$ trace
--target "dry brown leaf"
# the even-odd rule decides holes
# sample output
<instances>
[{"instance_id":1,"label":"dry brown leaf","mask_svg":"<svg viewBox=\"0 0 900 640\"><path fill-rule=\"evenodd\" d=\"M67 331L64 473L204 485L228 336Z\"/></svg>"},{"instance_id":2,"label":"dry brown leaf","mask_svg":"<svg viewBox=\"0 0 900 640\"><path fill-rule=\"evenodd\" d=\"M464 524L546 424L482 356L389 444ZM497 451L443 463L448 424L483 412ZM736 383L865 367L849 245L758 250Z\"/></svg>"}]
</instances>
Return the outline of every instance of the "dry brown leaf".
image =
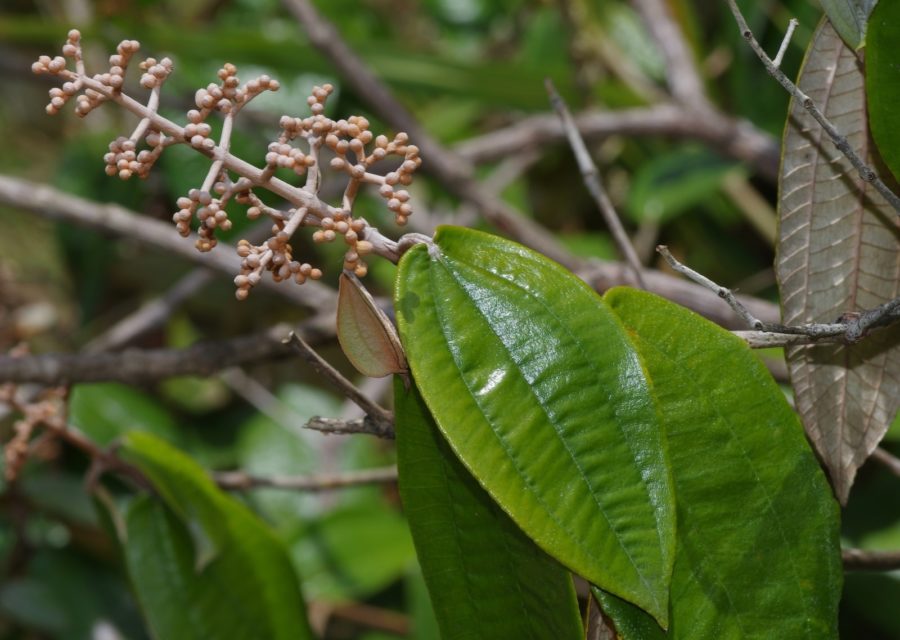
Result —
<instances>
[{"instance_id":1,"label":"dry brown leaf","mask_svg":"<svg viewBox=\"0 0 900 640\"><path fill-rule=\"evenodd\" d=\"M785 133L779 196L780 232L776 266L782 302L783 320L787 325L836 321L842 314L871 308L900 295L900 230L895 213L877 192L861 178L797 100L793 100ZM875 333L856 346L822 345L788 348L787 357L798 409L810 439L828 469L838 499L845 504L857 470L881 440L900 404L900 325ZM825 19L816 32L797 83L847 138L851 146L872 166L874 147L868 134L862 63Z\"/></svg>"}]
</instances>

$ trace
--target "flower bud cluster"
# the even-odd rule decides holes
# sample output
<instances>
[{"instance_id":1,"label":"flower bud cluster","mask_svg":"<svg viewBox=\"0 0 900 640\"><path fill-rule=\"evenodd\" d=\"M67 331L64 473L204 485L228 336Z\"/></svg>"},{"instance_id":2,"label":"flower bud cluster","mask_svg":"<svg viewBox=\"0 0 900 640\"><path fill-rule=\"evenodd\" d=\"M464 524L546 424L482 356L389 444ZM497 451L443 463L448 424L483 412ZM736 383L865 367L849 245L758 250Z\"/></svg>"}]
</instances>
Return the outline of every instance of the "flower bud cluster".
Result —
<instances>
[{"instance_id":1,"label":"flower bud cluster","mask_svg":"<svg viewBox=\"0 0 900 640\"><path fill-rule=\"evenodd\" d=\"M220 84L211 83L205 88L199 89L195 95L195 104L202 114L203 119L212 111L217 111L226 114L236 111L265 90L276 91L280 88L280 84L265 74L241 86L235 65L228 63L219 70L217 75L221 80Z\"/></svg>"},{"instance_id":2,"label":"flower bud cluster","mask_svg":"<svg viewBox=\"0 0 900 640\"><path fill-rule=\"evenodd\" d=\"M65 428L65 398L68 391L64 388L53 388L45 389L32 399L23 399L20 386L10 383L0 384L0 403L8 406L21 416L12 424L12 438L3 446L4 469L4 479L8 482L15 482L28 458L35 456L47 457L57 452L52 440L47 438L37 439L31 436L41 424L49 426L58 431ZM12 349L8 355L12 357L21 357L28 354L27 347L20 346Z\"/></svg>"},{"instance_id":3,"label":"flower bud cluster","mask_svg":"<svg viewBox=\"0 0 900 640\"><path fill-rule=\"evenodd\" d=\"M195 247L202 252L208 252L218 244L214 234L217 229L227 231L231 229L232 223L225 210L228 198L216 198L208 191L197 189L191 189L187 197L179 197L176 205L180 208L173 216L173 220L180 235L186 237L190 235L191 230L190 223L195 216L199 220L198 237ZM224 183L215 184L215 190L223 194L227 194L227 189Z\"/></svg>"},{"instance_id":4,"label":"flower bud cluster","mask_svg":"<svg viewBox=\"0 0 900 640\"><path fill-rule=\"evenodd\" d=\"M265 74L241 85L235 65L225 64L218 72L218 81L198 90L194 97L196 107L187 112L187 123L181 128L158 114L160 89L174 69L171 59L147 58L140 63L140 85L152 92L145 106L120 96L128 64L139 49L139 42L126 39L119 44L106 73L90 76L85 71L79 31L72 29L59 57L41 56L33 66L34 72L53 74L63 79L62 87L51 89L48 113L57 113L74 95L77 113L83 116L106 100L114 100L142 118L132 135L112 141L104 158L106 173L123 178L146 177L165 147L184 142L213 160L202 186L179 198L173 218L178 233L186 237L197 227L197 249L207 252L217 246L216 232L233 226L225 209L231 199L248 206L247 214L252 220L266 214L273 222L272 237L258 247L243 240L237 249L242 259L241 273L235 278L238 299L244 299L267 270L276 282L291 279L298 283L321 277L322 271L292 258L291 237L301 226L319 226L312 238L318 243L340 240L347 245L343 266L361 278L369 271L364 257L377 251L371 240L382 237L372 231L365 219L353 217L353 205L361 187L368 183L375 186L399 225L405 224L413 211L407 187L421 164L418 147L410 143L407 134L399 132L392 138L372 133L368 119L358 116L335 120L325 115L326 103L335 90L331 84L314 87L308 99L309 117L282 116L280 136L268 146L263 171L249 167L229 155L235 115L251 100L265 91L278 91L279 83ZM322 180L323 168L330 168L348 176L340 207L334 207L316 199ZM252 191L257 188L271 188L298 208L282 211L266 206ZM302 189L278 181L275 189L275 173L282 169L307 178ZM213 136L213 128L206 120L215 111L225 119L218 141ZM378 172L382 162L398 162L394 169ZM67 58L75 61L75 71L67 69ZM322 152L332 156L328 162L319 162Z\"/></svg>"},{"instance_id":5,"label":"flower bud cluster","mask_svg":"<svg viewBox=\"0 0 900 640\"><path fill-rule=\"evenodd\" d=\"M341 236L344 241L351 248L345 253L343 268L352 271L359 277L364 277L368 270L368 265L362 258L373 251L373 246L371 242L361 239L367 226L366 222L362 219L353 219L348 211L336 210L332 216L323 218L320 223L321 228L313 233L313 240L318 243L330 242Z\"/></svg>"},{"instance_id":6,"label":"flower bud cluster","mask_svg":"<svg viewBox=\"0 0 900 640\"><path fill-rule=\"evenodd\" d=\"M144 137L150 148L138 151L136 141L123 137L118 138L109 144L109 152L104 155L105 169L106 173L111 176L117 176L124 180L136 175L141 178L146 178L164 148L164 137L157 132L152 130Z\"/></svg>"},{"instance_id":7,"label":"flower bud cluster","mask_svg":"<svg viewBox=\"0 0 900 640\"><path fill-rule=\"evenodd\" d=\"M418 146L408 144L408 135L401 131L390 142L385 135L378 135L374 140L374 149L367 156L365 147L372 139L368 120L358 116L352 116L345 121L341 119L335 123L335 128L340 134L331 133L325 139L325 144L336 154L329 164L332 168L346 172L351 179L379 184L379 194L386 200L388 208L394 213L396 223L401 226L406 224L408 218L412 213L412 207L409 201L409 193L404 189L394 190L397 185L407 186L412 182L413 174L421 164ZM370 174L367 170L375 163L391 155L400 155L404 160L397 169L382 176ZM352 152L354 158L349 157Z\"/></svg>"},{"instance_id":8,"label":"flower bud cluster","mask_svg":"<svg viewBox=\"0 0 900 640\"><path fill-rule=\"evenodd\" d=\"M144 72L140 80L141 85L147 89L158 89L173 71L173 62L167 57L157 62L156 58L148 58L141 62L139 66Z\"/></svg>"},{"instance_id":9,"label":"flower bud cluster","mask_svg":"<svg viewBox=\"0 0 900 640\"><path fill-rule=\"evenodd\" d=\"M307 263L302 263L293 259L290 233L286 231L284 222L277 222L273 229L274 235L261 245L255 246L245 239L238 242L237 253L242 258L241 273L235 277L234 282L237 288L235 294L239 301L247 298L252 287L259 283L264 271L269 271L274 281L278 283L292 278L297 284L303 284L309 279L317 280L323 276L322 271ZM292 213L293 216L305 216L306 212L303 208Z\"/></svg>"}]
</instances>

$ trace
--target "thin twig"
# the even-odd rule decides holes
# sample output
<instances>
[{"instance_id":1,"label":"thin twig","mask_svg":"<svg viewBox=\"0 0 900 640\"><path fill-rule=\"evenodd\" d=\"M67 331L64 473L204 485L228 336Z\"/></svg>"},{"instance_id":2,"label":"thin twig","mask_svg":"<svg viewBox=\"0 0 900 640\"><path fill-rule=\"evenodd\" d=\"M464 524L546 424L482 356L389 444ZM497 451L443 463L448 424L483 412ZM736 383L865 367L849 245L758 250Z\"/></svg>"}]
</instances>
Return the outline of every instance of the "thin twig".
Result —
<instances>
[{"instance_id":1,"label":"thin twig","mask_svg":"<svg viewBox=\"0 0 900 640\"><path fill-rule=\"evenodd\" d=\"M699 112L713 111L706 95L703 80L700 76L693 55L679 26L673 18L669 4L663 0L631 0L643 19L661 52L665 61L667 83L674 98L684 104L689 105Z\"/></svg>"},{"instance_id":2,"label":"thin twig","mask_svg":"<svg viewBox=\"0 0 900 640\"><path fill-rule=\"evenodd\" d=\"M888 469L893 474L900 477L900 458L895 456L885 449L881 447L876 447L871 456L872 459L878 462Z\"/></svg>"},{"instance_id":3,"label":"thin twig","mask_svg":"<svg viewBox=\"0 0 900 640\"><path fill-rule=\"evenodd\" d=\"M598 170L590 155L584 142L579 133L565 102L556 90L551 80L546 78L545 85L551 104L558 115L567 136L587 189L593 198L622 256L631 269L634 279L640 288L645 289L646 287L641 274L642 268L637 254L601 181Z\"/></svg>"},{"instance_id":4,"label":"thin twig","mask_svg":"<svg viewBox=\"0 0 900 640\"><path fill-rule=\"evenodd\" d=\"M172 377L188 375L208 375L229 367L286 357L293 351L283 341L288 329L282 326L259 333L226 340L202 342L184 349L128 349L118 352L62 354L47 354L19 357L0 356L0 382L31 382L47 385L73 384L80 382L117 381L132 384L146 383ZM320 327L320 319L316 317L299 327L306 339L318 344L334 335Z\"/></svg>"},{"instance_id":5,"label":"thin twig","mask_svg":"<svg viewBox=\"0 0 900 640\"><path fill-rule=\"evenodd\" d=\"M800 22L795 18L791 18L789 21L788 27L778 51L772 63L775 68L780 68L781 63L786 52L795 30Z\"/></svg>"},{"instance_id":6,"label":"thin twig","mask_svg":"<svg viewBox=\"0 0 900 640\"><path fill-rule=\"evenodd\" d=\"M705 276L693 270L679 262L664 245L658 245L657 250L664 258L672 269L713 292L722 299L751 327L756 330L764 330L765 324L752 315L736 298L730 290L719 285Z\"/></svg>"},{"instance_id":7,"label":"thin twig","mask_svg":"<svg viewBox=\"0 0 900 640\"><path fill-rule=\"evenodd\" d=\"M842 554L843 566L845 571L892 571L900 569L900 551L872 551L860 549L842 549Z\"/></svg>"},{"instance_id":8,"label":"thin twig","mask_svg":"<svg viewBox=\"0 0 900 640\"><path fill-rule=\"evenodd\" d=\"M900 297L871 310L860 312L847 311L841 320L833 323L815 323L793 326L763 322L750 313L731 291L679 262L669 251L667 247L660 245L657 249L674 271L682 274L713 292L721 298L751 327L756 331L772 334L790 334L804 336L808 341L790 341L780 345L814 342L841 342L852 344L864 338L872 328L886 326L900 320ZM775 346L775 338L771 338L765 346ZM745 333L744 338L749 340Z\"/></svg>"},{"instance_id":9,"label":"thin twig","mask_svg":"<svg viewBox=\"0 0 900 640\"><path fill-rule=\"evenodd\" d=\"M282 401L268 389L254 378L249 375L240 367L232 367L222 372L221 377L231 390L272 421L295 433L299 433L306 418L292 409L290 405Z\"/></svg>"},{"instance_id":10,"label":"thin twig","mask_svg":"<svg viewBox=\"0 0 900 640\"><path fill-rule=\"evenodd\" d=\"M328 474L319 474L304 476L286 476L282 475L262 476L241 471L219 472L213 474L214 481L223 489L241 491L258 488L272 488L297 491L317 492L371 484L391 484L397 481L397 466Z\"/></svg>"},{"instance_id":11,"label":"thin twig","mask_svg":"<svg viewBox=\"0 0 900 640\"><path fill-rule=\"evenodd\" d=\"M337 418L313 417L303 426L308 429L331 435L365 434L385 439L395 439L395 434L392 419L388 421L376 421L367 414L364 418L346 420Z\"/></svg>"},{"instance_id":12,"label":"thin twig","mask_svg":"<svg viewBox=\"0 0 900 640\"><path fill-rule=\"evenodd\" d=\"M366 396L354 385L326 361L308 344L297 333L291 332L285 342L320 374L327 379L339 389L344 396L351 400L376 422L387 424L393 422L393 414Z\"/></svg>"},{"instance_id":13,"label":"thin twig","mask_svg":"<svg viewBox=\"0 0 900 640\"><path fill-rule=\"evenodd\" d=\"M839 151L845 155L864 181L871 183L900 216L900 198L879 177L875 171L866 164L832 122L827 119L812 99L797 87L774 63L768 56L755 38L738 6L734 0L727 0L743 37L747 40L751 48L763 64L769 74L787 90L820 125Z\"/></svg>"},{"instance_id":14,"label":"thin twig","mask_svg":"<svg viewBox=\"0 0 900 640\"><path fill-rule=\"evenodd\" d=\"M185 302L205 287L218 276L215 272L205 268L199 267L192 270L161 295L146 302L132 313L118 321L115 325L85 345L85 351L98 352L120 349L146 333L164 324L169 317Z\"/></svg>"},{"instance_id":15,"label":"thin twig","mask_svg":"<svg viewBox=\"0 0 900 640\"><path fill-rule=\"evenodd\" d=\"M677 104L662 104L617 111L594 109L575 114L574 119L580 134L589 141L614 135L631 136L662 136L700 140L720 153L751 165L760 175L773 182L777 180L779 163L779 143L770 135L761 131L748 121L731 118L717 111L700 117L690 108ZM566 137L557 115L550 113L525 117L510 125L460 142L453 149L458 155L475 164L491 162L531 149L543 149L546 145L562 142Z\"/></svg>"}]
</instances>

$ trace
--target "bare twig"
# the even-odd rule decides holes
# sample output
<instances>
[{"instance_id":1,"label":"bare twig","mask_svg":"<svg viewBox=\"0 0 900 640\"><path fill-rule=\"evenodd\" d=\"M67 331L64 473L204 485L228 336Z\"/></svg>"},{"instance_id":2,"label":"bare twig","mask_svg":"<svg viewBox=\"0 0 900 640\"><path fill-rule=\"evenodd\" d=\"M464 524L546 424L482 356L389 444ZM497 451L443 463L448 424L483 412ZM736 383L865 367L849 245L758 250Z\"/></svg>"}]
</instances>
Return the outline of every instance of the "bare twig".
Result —
<instances>
[{"instance_id":1,"label":"bare twig","mask_svg":"<svg viewBox=\"0 0 900 640\"><path fill-rule=\"evenodd\" d=\"M768 56L755 38L738 6L734 0L727 1L743 36L771 76L788 91L819 124L837 148L851 163L864 181L871 183L900 216L900 198L882 181L874 170L868 166L849 144L846 138L829 119L827 119L815 103L788 78Z\"/></svg>"},{"instance_id":2,"label":"bare twig","mask_svg":"<svg viewBox=\"0 0 900 640\"><path fill-rule=\"evenodd\" d=\"M258 488L272 488L296 491L317 492L371 484L389 484L397 482L397 470L395 466L388 467L328 474L319 474L304 476L287 476L281 475L261 476L241 471L219 472L212 475L219 487L229 490L246 490Z\"/></svg>"},{"instance_id":3,"label":"bare twig","mask_svg":"<svg viewBox=\"0 0 900 640\"><path fill-rule=\"evenodd\" d=\"M672 16L670 6L662 0L631 0L633 4L641 15L662 54L665 61L667 83L674 98L681 103L692 106L696 111L703 112L713 110L706 96L705 89L692 54L678 25Z\"/></svg>"},{"instance_id":4,"label":"bare twig","mask_svg":"<svg viewBox=\"0 0 900 640\"><path fill-rule=\"evenodd\" d=\"M601 181L598 170L591 157L583 140L579 134L572 117L563 99L556 90L551 80L547 79L545 84L552 105L559 117L567 136L587 189L595 201L607 226L611 233L620 253L630 267L634 279L640 288L646 288L641 274L642 268L637 254Z\"/></svg>"},{"instance_id":5,"label":"bare twig","mask_svg":"<svg viewBox=\"0 0 900 640\"><path fill-rule=\"evenodd\" d=\"M820 324L815 323L793 326L764 322L755 317L737 298L732 291L719 285L703 275L682 264L669 252L667 247L660 245L657 249L675 271L682 274L713 292L721 298L755 331L770 334L788 334L803 336L804 340L790 339L779 343L775 337L764 338L760 336L741 335L753 346L783 346L824 341L854 343L864 338L871 329L888 325L900 319L900 297L871 310L860 312L847 311L841 319L834 323ZM755 343L755 338L759 338L759 342Z\"/></svg>"},{"instance_id":6,"label":"bare twig","mask_svg":"<svg viewBox=\"0 0 900 640\"><path fill-rule=\"evenodd\" d=\"M164 324L174 311L195 294L200 291L216 277L215 272L205 268L196 268L184 276L163 294L144 303L141 307L118 322L112 327L85 345L85 351L99 352L119 349L146 333Z\"/></svg>"},{"instance_id":7,"label":"bare twig","mask_svg":"<svg viewBox=\"0 0 900 640\"><path fill-rule=\"evenodd\" d=\"M394 415L367 397L339 372L326 361L308 344L296 333L291 332L285 342L320 374L327 379L339 389L343 395L355 403L370 417L376 422L384 424L392 423Z\"/></svg>"},{"instance_id":8,"label":"bare twig","mask_svg":"<svg viewBox=\"0 0 900 640\"><path fill-rule=\"evenodd\" d=\"M891 571L900 569L900 551L872 551L860 549L842 549L842 554L843 566L845 571Z\"/></svg>"},{"instance_id":9,"label":"bare twig","mask_svg":"<svg viewBox=\"0 0 900 640\"><path fill-rule=\"evenodd\" d=\"M660 136L695 139L704 142L724 155L746 162L763 176L772 181L777 180L779 161L779 142L747 121L733 119L717 111L700 117L690 108L675 103L616 111L594 109L575 114L574 119L579 132L588 141L613 135L636 136ZM542 114L524 118L506 127L463 141L454 147L455 152L473 164L491 162L530 149L537 149L565 140L565 133L556 114Z\"/></svg>"},{"instance_id":10,"label":"bare twig","mask_svg":"<svg viewBox=\"0 0 900 640\"><path fill-rule=\"evenodd\" d=\"M893 474L900 477L900 459L881 447L876 447L871 456L872 459L878 462L888 469Z\"/></svg>"},{"instance_id":11,"label":"bare twig","mask_svg":"<svg viewBox=\"0 0 900 640\"><path fill-rule=\"evenodd\" d=\"M394 439L395 435L392 418L389 422L372 420L369 414L363 418L347 420L335 418L314 417L306 423L305 428L327 434L334 435L365 434L386 439Z\"/></svg>"},{"instance_id":12,"label":"bare twig","mask_svg":"<svg viewBox=\"0 0 900 640\"><path fill-rule=\"evenodd\" d=\"M793 34L799 23L797 19L791 18L789 21L788 27L778 51L772 63L775 68L780 68L781 63L786 52Z\"/></svg>"},{"instance_id":13,"label":"bare twig","mask_svg":"<svg viewBox=\"0 0 900 640\"><path fill-rule=\"evenodd\" d=\"M287 327L276 327L262 333L227 340L203 342L184 349L129 349L112 353L50 354L20 357L0 356L0 382L31 382L50 385L97 381L116 381L137 384L183 375L207 375L228 367L290 356L291 348L282 342L289 331ZM306 339L317 344L333 336L318 327L319 319L300 326Z\"/></svg>"},{"instance_id":14,"label":"bare twig","mask_svg":"<svg viewBox=\"0 0 900 640\"><path fill-rule=\"evenodd\" d=\"M748 330L736 330L732 332L738 337L744 340L750 348L759 349L778 347L783 347L816 343L816 344L827 343L837 343L844 342L843 337L839 335L831 336L823 336L816 338L801 334L796 334Z\"/></svg>"}]
</instances>

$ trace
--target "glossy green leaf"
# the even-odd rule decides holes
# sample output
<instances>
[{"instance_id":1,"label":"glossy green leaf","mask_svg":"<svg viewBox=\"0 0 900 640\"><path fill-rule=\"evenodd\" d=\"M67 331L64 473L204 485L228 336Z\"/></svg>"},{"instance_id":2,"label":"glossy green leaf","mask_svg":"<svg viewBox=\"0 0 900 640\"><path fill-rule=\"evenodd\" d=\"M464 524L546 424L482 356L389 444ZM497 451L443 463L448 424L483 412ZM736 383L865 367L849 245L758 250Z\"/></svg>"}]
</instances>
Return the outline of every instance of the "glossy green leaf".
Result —
<instances>
[{"instance_id":1,"label":"glossy green leaf","mask_svg":"<svg viewBox=\"0 0 900 640\"><path fill-rule=\"evenodd\" d=\"M641 362L620 324L595 293L571 273L546 258L508 240L465 229L442 226L431 245L417 245L400 262L395 301L401 338L416 382L438 426L462 462L509 515L538 545L573 571L644 608L665 624L674 535L673 497L660 423Z\"/></svg>"},{"instance_id":2,"label":"glossy green leaf","mask_svg":"<svg viewBox=\"0 0 900 640\"><path fill-rule=\"evenodd\" d=\"M784 140L780 176L778 253L775 265L781 299L783 321L789 325L833 322L845 313L874 308L900 295L900 232L895 211L869 182L862 180L847 158L843 157L800 103L795 100L791 104ZM900 324L878 331L856 345L830 344L796 346L785 350L798 409L809 437L829 471L837 496L845 504L857 471L883 437L900 404ZM823 20L811 43L798 80L798 85L846 137L848 144L866 161L874 165L873 145L868 134L863 70L856 53L844 45L828 21Z\"/></svg>"},{"instance_id":3,"label":"glossy green leaf","mask_svg":"<svg viewBox=\"0 0 900 640\"><path fill-rule=\"evenodd\" d=\"M739 338L690 311L654 295L630 289L616 287L603 297L633 335L654 385L665 424L677 500L678 532L671 590L670 638L719 640L724 638L795 639L822 640L837 637L837 609L842 583L838 506L795 415L765 368ZM633 627L636 610L632 606L623 629ZM624 639L645 639L638 631Z\"/></svg>"},{"instance_id":4,"label":"glossy green leaf","mask_svg":"<svg viewBox=\"0 0 900 640\"><path fill-rule=\"evenodd\" d=\"M312 637L300 588L285 548L265 524L241 504L218 489L201 468L186 455L149 434L135 432L127 436L120 455L138 468L150 481L162 500L140 498L126 515L127 539L124 545L129 572L145 614L157 638L168 640L202 638L235 640L241 638L303 639Z\"/></svg>"},{"instance_id":5,"label":"glossy green leaf","mask_svg":"<svg viewBox=\"0 0 900 640\"><path fill-rule=\"evenodd\" d=\"M897 48L900 41L900 4L895 0L887 0L878 4L870 16L866 48L865 71L866 94L870 128L881 157L895 178L900 178L900 86L900 66L897 62Z\"/></svg>"},{"instance_id":6,"label":"glossy green leaf","mask_svg":"<svg viewBox=\"0 0 900 640\"><path fill-rule=\"evenodd\" d=\"M440 434L416 388L406 389L402 381L395 379L395 414L400 491L419 559L443 638L482 638L486 640L521 639L581 639L582 629L575 592L569 572L538 548L497 505L462 465Z\"/></svg>"},{"instance_id":7,"label":"glossy green leaf","mask_svg":"<svg viewBox=\"0 0 900 640\"><path fill-rule=\"evenodd\" d=\"M867 25L871 13L879 0L821 0L821 4L833 26L845 43L854 50L866 44L867 38ZM897 4L892 0L886 0L885 4Z\"/></svg>"}]
</instances>

